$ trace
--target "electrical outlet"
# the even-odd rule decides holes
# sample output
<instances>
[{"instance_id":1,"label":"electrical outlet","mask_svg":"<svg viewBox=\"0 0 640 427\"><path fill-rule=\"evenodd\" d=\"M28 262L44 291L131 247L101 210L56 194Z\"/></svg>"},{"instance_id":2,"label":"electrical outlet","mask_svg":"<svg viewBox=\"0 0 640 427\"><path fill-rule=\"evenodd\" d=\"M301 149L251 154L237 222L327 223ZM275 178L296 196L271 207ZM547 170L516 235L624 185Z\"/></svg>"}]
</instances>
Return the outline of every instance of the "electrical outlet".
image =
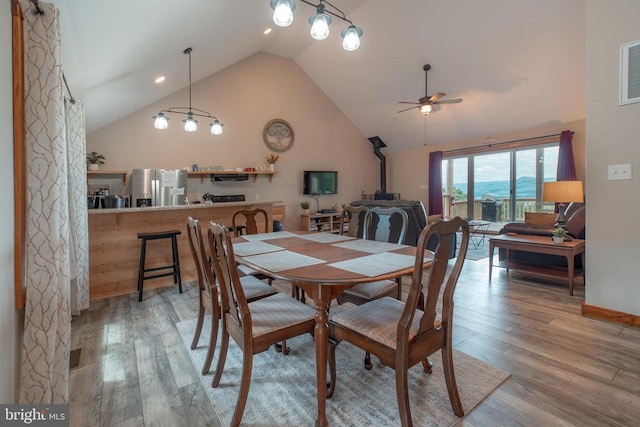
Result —
<instances>
[{"instance_id":1,"label":"electrical outlet","mask_svg":"<svg viewBox=\"0 0 640 427\"><path fill-rule=\"evenodd\" d=\"M256 194L255 198L256 200L260 200L260 195L258 194Z\"/></svg>"},{"instance_id":2,"label":"electrical outlet","mask_svg":"<svg viewBox=\"0 0 640 427\"><path fill-rule=\"evenodd\" d=\"M632 164L620 164L618 165L608 165L608 180L632 180Z\"/></svg>"}]
</instances>

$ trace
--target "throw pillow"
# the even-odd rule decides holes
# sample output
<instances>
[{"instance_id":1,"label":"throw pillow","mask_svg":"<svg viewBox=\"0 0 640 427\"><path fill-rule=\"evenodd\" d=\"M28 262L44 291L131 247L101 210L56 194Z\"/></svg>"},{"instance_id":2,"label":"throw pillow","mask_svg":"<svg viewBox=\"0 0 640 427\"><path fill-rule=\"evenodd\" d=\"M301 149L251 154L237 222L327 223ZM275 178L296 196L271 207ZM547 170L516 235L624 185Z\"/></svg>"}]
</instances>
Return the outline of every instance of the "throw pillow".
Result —
<instances>
[{"instance_id":1,"label":"throw pillow","mask_svg":"<svg viewBox=\"0 0 640 427\"><path fill-rule=\"evenodd\" d=\"M546 226L553 227L556 222L557 214L553 213L524 212L524 217L525 223L533 225Z\"/></svg>"}]
</instances>

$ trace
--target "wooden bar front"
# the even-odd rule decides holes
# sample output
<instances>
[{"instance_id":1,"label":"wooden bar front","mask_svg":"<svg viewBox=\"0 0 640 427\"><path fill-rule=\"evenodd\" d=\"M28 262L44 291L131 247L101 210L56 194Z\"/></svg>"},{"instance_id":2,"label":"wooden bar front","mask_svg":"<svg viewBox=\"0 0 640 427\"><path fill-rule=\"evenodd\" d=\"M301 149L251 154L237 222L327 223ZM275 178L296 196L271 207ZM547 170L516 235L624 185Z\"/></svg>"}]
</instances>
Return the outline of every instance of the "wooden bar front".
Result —
<instances>
[{"instance_id":1,"label":"wooden bar front","mask_svg":"<svg viewBox=\"0 0 640 427\"><path fill-rule=\"evenodd\" d=\"M210 205L205 204L185 206L89 210L89 253L90 275L90 299L99 299L136 292L140 250L140 241L137 237L138 233L178 229L183 232L178 238L180 262L183 283L198 279L189 246L186 227L186 221L189 215L199 220L205 230L210 220L230 226L233 215L237 210L259 208L264 209L268 215L268 230L272 231L273 205L279 201L262 201L258 203L252 202L233 202ZM149 241L147 245L146 264L147 268L171 264L171 244L169 240ZM167 286L174 286L172 276L145 281L144 290Z\"/></svg>"}]
</instances>

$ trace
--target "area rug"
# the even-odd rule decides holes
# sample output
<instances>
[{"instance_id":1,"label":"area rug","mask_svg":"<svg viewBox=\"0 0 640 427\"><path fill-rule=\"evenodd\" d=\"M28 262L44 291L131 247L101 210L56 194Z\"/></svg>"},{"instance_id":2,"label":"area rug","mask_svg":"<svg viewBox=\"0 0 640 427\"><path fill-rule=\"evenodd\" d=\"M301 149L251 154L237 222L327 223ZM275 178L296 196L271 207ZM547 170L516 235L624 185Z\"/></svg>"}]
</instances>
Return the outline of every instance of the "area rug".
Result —
<instances>
[{"instance_id":1,"label":"area rug","mask_svg":"<svg viewBox=\"0 0 640 427\"><path fill-rule=\"evenodd\" d=\"M486 258L489 256L489 240L486 236L485 238L473 238L478 240L470 241L467 251L466 259L477 261L478 260ZM456 241L461 242L461 236L459 235Z\"/></svg>"},{"instance_id":2,"label":"area rug","mask_svg":"<svg viewBox=\"0 0 640 427\"><path fill-rule=\"evenodd\" d=\"M290 353L286 356L271 349L254 357L253 371L247 405L242 420L242 425L253 426L313 426L317 410L316 391L315 345L311 335L304 335L287 341ZM331 426L400 426L395 390L395 374L392 369L384 367L373 356L374 368L368 372L363 366L364 352L344 341L336 349L337 383L333 398L327 401L327 418ZM231 339L226 364L219 387L212 389L211 384L218 356L218 346L210 374L202 376L200 372L206 352L209 319L205 319L205 324L198 347L194 350L189 349L196 323L195 319L178 323L177 328L211 402L223 426L229 426L237 398L241 373L241 350ZM409 392L414 426L450 426L459 420L452 412L443 375L440 351L429 358L433 365L433 373L429 375L422 372L421 364L410 369ZM509 374L461 352L454 351L454 363L459 391L464 409L466 414L504 381L508 378Z\"/></svg>"}]
</instances>

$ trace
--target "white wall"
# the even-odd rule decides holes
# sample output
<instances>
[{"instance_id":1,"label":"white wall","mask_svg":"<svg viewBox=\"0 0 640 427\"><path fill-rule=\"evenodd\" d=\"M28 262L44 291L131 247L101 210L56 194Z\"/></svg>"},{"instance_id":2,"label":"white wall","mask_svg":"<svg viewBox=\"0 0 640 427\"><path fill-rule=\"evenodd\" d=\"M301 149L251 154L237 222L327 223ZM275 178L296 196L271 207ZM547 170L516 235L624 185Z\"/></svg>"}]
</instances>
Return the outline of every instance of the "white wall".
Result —
<instances>
[{"instance_id":1,"label":"white wall","mask_svg":"<svg viewBox=\"0 0 640 427\"><path fill-rule=\"evenodd\" d=\"M19 325L20 313L14 309L14 262L13 173L12 82L12 54L11 9L11 0L0 0L0 68L0 180L3 184L4 190L0 192L0 260L0 344L0 399L0 403L14 403L16 399L16 393Z\"/></svg>"},{"instance_id":2,"label":"white wall","mask_svg":"<svg viewBox=\"0 0 640 427\"><path fill-rule=\"evenodd\" d=\"M619 65L619 49L621 44L640 39L640 27L637 22L640 15L640 0L618 0L612 2L597 0L588 0L586 17L587 69L586 149L587 165L587 241L586 258L587 269L586 304L640 316L640 280L638 276L637 264L640 259L640 228L637 223L640 216L640 103L623 106L618 105ZM607 165L629 163L634 167L633 180L621 181L607 181Z\"/></svg>"},{"instance_id":3,"label":"white wall","mask_svg":"<svg viewBox=\"0 0 640 427\"><path fill-rule=\"evenodd\" d=\"M294 127L295 139L292 148L281 154L276 167L278 173L270 184L266 177L258 177L257 181L212 183L206 179L203 185L198 178L191 178L188 183L189 200L199 200L203 193L222 194L245 194L248 200L283 200L287 207L286 229L298 229L301 200L309 200L315 209L315 200L302 195L302 170L337 170L339 174L338 196L324 196L320 198L320 208L327 208L337 203L348 203L359 198L362 191L372 192L379 187L378 178L379 162L373 153L373 146L293 60L264 53L258 53L200 81L193 84L193 107L205 110L219 117L224 124L224 135L217 137L208 132L209 120L200 119L198 131L190 134L182 129L182 115L170 114L169 129L161 131L154 129L152 117L164 108L188 105L188 90L182 90L87 135L87 151L98 151L106 156L105 169L119 169L129 171L133 168L181 168L197 163L201 167L220 165L226 168L243 167L259 167L270 153L262 138L263 128L270 119L279 118L286 120Z\"/></svg>"}]
</instances>

